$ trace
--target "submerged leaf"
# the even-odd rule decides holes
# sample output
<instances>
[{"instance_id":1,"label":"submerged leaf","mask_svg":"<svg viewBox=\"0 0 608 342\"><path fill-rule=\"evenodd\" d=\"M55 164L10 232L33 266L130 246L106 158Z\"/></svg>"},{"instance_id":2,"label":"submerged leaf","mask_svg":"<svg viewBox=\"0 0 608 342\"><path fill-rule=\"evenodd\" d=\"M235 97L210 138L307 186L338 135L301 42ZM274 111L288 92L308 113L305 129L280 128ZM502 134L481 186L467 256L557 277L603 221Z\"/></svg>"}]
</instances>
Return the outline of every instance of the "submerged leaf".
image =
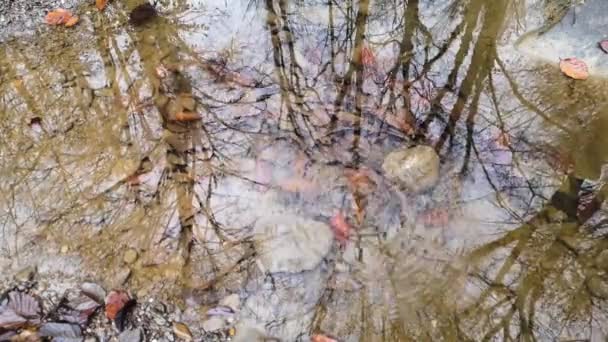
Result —
<instances>
[{"instance_id":1,"label":"submerged leaf","mask_svg":"<svg viewBox=\"0 0 608 342\"><path fill-rule=\"evenodd\" d=\"M79 20L79 18L78 16L74 16L70 18L65 24L66 27L71 27L77 24Z\"/></svg>"},{"instance_id":2,"label":"submerged leaf","mask_svg":"<svg viewBox=\"0 0 608 342\"><path fill-rule=\"evenodd\" d=\"M108 0L96 0L96 5L97 9L101 11L102 10L106 7Z\"/></svg>"},{"instance_id":3,"label":"submerged leaf","mask_svg":"<svg viewBox=\"0 0 608 342\"><path fill-rule=\"evenodd\" d=\"M578 80L586 80L589 76L588 68L585 62L579 59L575 58L567 58L562 60L561 60L559 65L562 72L569 77Z\"/></svg>"},{"instance_id":4,"label":"submerged leaf","mask_svg":"<svg viewBox=\"0 0 608 342\"><path fill-rule=\"evenodd\" d=\"M336 239L341 245L345 244L348 240L350 235L351 227L347 222L345 217L343 213L340 211L334 215L330 220L330 225L332 228Z\"/></svg>"},{"instance_id":5,"label":"submerged leaf","mask_svg":"<svg viewBox=\"0 0 608 342\"><path fill-rule=\"evenodd\" d=\"M181 111L175 114L175 120L181 122L191 122L201 120L201 115L195 112L187 111Z\"/></svg>"},{"instance_id":6,"label":"submerged leaf","mask_svg":"<svg viewBox=\"0 0 608 342\"><path fill-rule=\"evenodd\" d=\"M321 334L316 334L311 337L311 342L337 342L337 340L326 336Z\"/></svg>"},{"instance_id":7,"label":"submerged leaf","mask_svg":"<svg viewBox=\"0 0 608 342\"><path fill-rule=\"evenodd\" d=\"M599 42L599 47L606 53L608 53L608 39L606 39Z\"/></svg>"},{"instance_id":8,"label":"submerged leaf","mask_svg":"<svg viewBox=\"0 0 608 342\"><path fill-rule=\"evenodd\" d=\"M63 25L67 23L73 16L71 12L61 8L52 11L47 14L45 18L46 23L50 25Z\"/></svg>"}]
</instances>

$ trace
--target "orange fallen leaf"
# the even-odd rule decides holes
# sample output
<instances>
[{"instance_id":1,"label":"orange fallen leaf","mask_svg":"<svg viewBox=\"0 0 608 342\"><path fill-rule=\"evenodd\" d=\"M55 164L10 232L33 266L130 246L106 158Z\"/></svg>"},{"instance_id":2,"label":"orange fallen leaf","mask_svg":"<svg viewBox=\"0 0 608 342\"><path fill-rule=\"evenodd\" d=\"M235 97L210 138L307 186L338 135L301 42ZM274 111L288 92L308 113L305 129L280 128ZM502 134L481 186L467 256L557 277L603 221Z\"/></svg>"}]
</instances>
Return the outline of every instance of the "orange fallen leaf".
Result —
<instances>
[{"instance_id":1,"label":"orange fallen leaf","mask_svg":"<svg viewBox=\"0 0 608 342\"><path fill-rule=\"evenodd\" d=\"M589 76L588 68L585 62L577 58L567 58L561 60L559 65L562 72L569 77L578 80L586 80Z\"/></svg>"},{"instance_id":2,"label":"orange fallen leaf","mask_svg":"<svg viewBox=\"0 0 608 342\"><path fill-rule=\"evenodd\" d=\"M202 118L199 113L187 111L182 111L175 114L175 120L181 122L191 122L201 120Z\"/></svg>"},{"instance_id":3,"label":"orange fallen leaf","mask_svg":"<svg viewBox=\"0 0 608 342\"><path fill-rule=\"evenodd\" d=\"M131 300L131 299L127 292L120 290L113 290L106 296L105 301L105 309L106 317L111 320L114 320L120 311L124 309Z\"/></svg>"},{"instance_id":4,"label":"orange fallen leaf","mask_svg":"<svg viewBox=\"0 0 608 342\"><path fill-rule=\"evenodd\" d=\"M77 16L73 16L75 17L71 17L65 24L66 27L71 27L77 24L79 20L79 17Z\"/></svg>"},{"instance_id":5,"label":"orange fallen leaf","mask_svg":"<svg viewBox=\"0 0 608 342\"><path fill-rule=\"evenodd\" d=\"M342 246L348 241L352 227L348 224L344 215L341 211L337 212L330 220L330 225L333 230L335 236L338 241Z\"/></svg>"},{"instance_id":6,"label":"orange fallen leaf","mask_svg":"<svg viewBox=\"0 0 608 342\"><path fill-rule=\"evenodd\" d=\"M97 9L101 11L102 10L106 7L108 0L96 0L96 5Z\"/></svg>"},{"instance_id":7,"label":"orange fallen leaf","mask_svg":"<svg viewBox=\"0 0 608 342\"><path fill-rule=\"evenodd\" d=\"M367 169L360 169L356 170L352 169L346 169L344 173L348 181L349 189L350 187L351 192L357 192L363 194L368 194L374 191L376 184L370 177L370 171Z\"/></svg>"},{"instance_id":8,"label":"orange fallen leaf","mask_svg":"<svg viewBox=\"0 0 608 342\"><path fill-rule=\"evenodd\" d=\"M324 335L318 334L316 334L311 337L311 342L339 342L335 339L331 338Z\"/></svg>"},{"instance_id":9,"label":"orange fallen leaf","mask_svg":"<svg viewBox=\"0 0 608 342\"><path fill-rule=\"evenodd\" d=\"M45 18L46 23L50 25L63 25L67 23L73 16L71 12L64 9L59 8L47 13L47 14Z\"/></svg>"}]
</instances>

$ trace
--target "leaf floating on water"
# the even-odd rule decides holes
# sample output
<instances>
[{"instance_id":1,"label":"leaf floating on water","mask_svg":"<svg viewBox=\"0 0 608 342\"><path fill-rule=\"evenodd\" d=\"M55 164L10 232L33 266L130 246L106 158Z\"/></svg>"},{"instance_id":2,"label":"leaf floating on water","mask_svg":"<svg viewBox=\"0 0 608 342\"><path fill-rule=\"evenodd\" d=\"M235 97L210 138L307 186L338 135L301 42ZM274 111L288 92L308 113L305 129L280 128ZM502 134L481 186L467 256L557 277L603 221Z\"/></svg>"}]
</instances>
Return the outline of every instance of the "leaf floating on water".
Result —
<instances>
[{"instance_id":1,"label":"leaf floating on water","mask_svg":"<svg viewBox=\"0 0 608 342\"><path fill-rule=\"evenodd\" d=\"M191 122L201 120L202 118L199 113L188 111L181 111L175 114L175 120L181 122Z\"/></svg>"},{"instance_id":2,"label":"leaf floating on water","mask_svg":"<svg viewBox=\"0 0 608 342\"><path fill-rule=\"evenodd\" d=\"M96 0L96 6L98 10L102 11L106 6L108 2L108 0Z\"/></svg>"},{"instance_id":3,"label":"leaf floating on water","mask_svg":"<svg viewBox=\"0 0 608 342\"><path fill-rule=\"evenodd\" d=\"M606 53L608 53L608 39L604 40L603 40L599 42L599 47Z\"/></svg>"},{"instance_id":4,"label":"leaf floating on water","mask_svg":"<svg viewBox=\"0 0 608 342\"><path fill-rule=\"evenodd\" d=\"M330 226L332 227L335 237L340 244L344 245L348 241L351 231L351 227L346 220L344 214L340 211L333 216L330 220Z\"/></svg>"},{"instance_id":5,"label":"leaf floating on water","mask_svg":"<svg viewBox=\"0 0 608 342\"><path fill-rule=\"evenodd\" d=\"M67 10L60 8L52 11L47 14L45 18L45 22L50 25L64 25L68 23L72 18L73 16L71 12Z\"/></svg>"},{"instance_id":6,"label":"leaf floating on water","mask_svg":"<svg viewBox=\"0 0 608 342\"><path fill-rule=\"evenodd\" d=\"M148 3L143 3L145 4L140 5L133 9L129 15L129 22L133 25L138 26L143 24L157 16L157 10L152 4Z\"/></svg>"},{"instance_id":7,"label":"leaf floating on water","mask_svg":"<svg viewBox=\"0 0 608 342\"><path fill-rule=\"evenodd\" d=\"M337 340L320 334L316 334L311 337L311 342L338 342Z\"/></svg>"},{"instance_id":8,"label":"leaf floating on water","mask_svg":"<svg viewBox=\"0 0 608 342\"><path fill-rule=\"evenodd\" d=\"M585 62L577 58L567 58L562 60L561 60L559 65L562 72L569 77L578 80L586 80L589 76L588 68Z\"/></svg>"}]
</instances>

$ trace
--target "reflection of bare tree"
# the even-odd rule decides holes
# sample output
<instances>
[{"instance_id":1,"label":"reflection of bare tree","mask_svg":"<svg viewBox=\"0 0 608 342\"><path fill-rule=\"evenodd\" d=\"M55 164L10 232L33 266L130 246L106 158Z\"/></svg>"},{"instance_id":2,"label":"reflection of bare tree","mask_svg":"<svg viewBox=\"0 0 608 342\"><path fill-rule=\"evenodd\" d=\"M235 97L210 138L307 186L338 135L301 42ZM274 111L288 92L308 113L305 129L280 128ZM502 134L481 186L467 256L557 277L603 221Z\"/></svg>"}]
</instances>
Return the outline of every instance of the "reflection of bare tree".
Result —
<instances>
[{"instance_id":1,"label":"reflection of bare tree","mask_svg":"<svg viewBox=\"0 0 608 342\"><path fill-rule=\"evenodd\" d=\"M523 171L528 158L549 158L549 150L535 141L509 113L522 113L565 135L565 141L578 132L547 114L546 98L533 98L499 55L500 42L508 26L513 4L505 0L456 2L441 10L446 19L431 27L424 8L438 6L424 1L329 1L326 26L313 25L305 19L307 7L320 6L314 0L293 4L283 0L266 0L260 5L267 30L268 60L258 66L239 65L219 51L203 58L181 35L195 25L175 25L160 19L152 25L125 31L103 26L86 52L99 58L105 85L95 87L85 75L92 60L73 59L71 70L49 67L55 61L15 43L0 49L2 110L0 158L14 161L0 167L0 224L20 232L40 225L60 243L78 250L95 265L122 267L121 250L135 248L141 258L133 268L132 283L144 287L154 279L175 278L193 294L234 283L256 253L247 237L250 228L217 219L219 210L210 205L219 183L231 177L271 189L235 167L239 158L254 158L260 149L255 138L268 136L298 144L308 164L380 170L371 147L418 142L432 144L445 158L445 164L458 159L459 183L476 172L496 192L496 203L517 225L465 254L460 265L426 255L395 265L407 251L386 245L380 221L368 215L354 241L357 250L349 276L334 272L315 310L311 331L328 330L365 340L438 340L542 339L560 329L544 326L553 319L568 327L587 320L585 334L599 317L607 293L602 258L604 226L594 221L604 197L604 186L594 189L589 209L580 214L590 178L596 178L600 168L593 164L591 176L567 169L533 175ZM504 166L491 157L497 148L512 157ZM385 294L408 294L405 310ZM561 171L568 171L557 187L552 176ZM577 112L574 104L558 109L562 112ZM445 201L460 201L456 189ZM589 103L582 100L575 105L593 110ZM501 136L503 147L496 148L495 135ZM336 312L349 317L334 323ZM176 1L174 9L179 12L185 2ZM51 84L57 93L41 92ZM453 299L467 289L463 301ZM201 116L182 120L184 113ZM5 242L4 249L19 250ZM412 221L402 220L403 230ZM374 193L367 200L380 200Z\"/></svg>"}]
</instances>

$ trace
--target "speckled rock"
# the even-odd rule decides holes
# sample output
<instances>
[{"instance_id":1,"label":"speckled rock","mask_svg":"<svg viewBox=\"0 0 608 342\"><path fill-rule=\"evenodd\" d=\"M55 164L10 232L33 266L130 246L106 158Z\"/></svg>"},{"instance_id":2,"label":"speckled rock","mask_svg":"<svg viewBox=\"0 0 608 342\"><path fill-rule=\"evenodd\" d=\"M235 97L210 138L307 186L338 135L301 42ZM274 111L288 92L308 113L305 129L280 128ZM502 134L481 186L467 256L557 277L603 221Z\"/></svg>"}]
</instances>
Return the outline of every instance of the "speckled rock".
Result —
<instances>
[{"instance_id":1,"label":"speckled rock","mask_svg":"<svg viewBox=\"0 0 608 342\"><path fill-rule=\"evenodd\" d=\"M395 150L388 154L385 159L382 166L387 178L397 183L402 187L413 192L419 192L427 190L435 186L439 178L439 167L440 162L439 157L432 147L423 145L413 147Z\"/></svg>"}]
</instances>

